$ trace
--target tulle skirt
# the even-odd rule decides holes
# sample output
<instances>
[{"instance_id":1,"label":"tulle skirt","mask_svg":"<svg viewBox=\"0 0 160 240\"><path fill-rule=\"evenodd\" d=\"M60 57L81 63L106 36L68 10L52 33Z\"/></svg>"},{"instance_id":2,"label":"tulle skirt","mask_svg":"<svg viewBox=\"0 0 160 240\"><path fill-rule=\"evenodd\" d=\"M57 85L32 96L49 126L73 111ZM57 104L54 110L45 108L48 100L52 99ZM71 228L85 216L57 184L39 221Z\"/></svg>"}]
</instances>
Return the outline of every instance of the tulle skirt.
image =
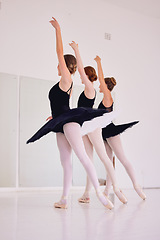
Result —
<instances>
[{"instance_id":1,"label":"tulle skirt","mask_svg":"<svg viewBox=\"0 0 160 240\"><path fill-rule=\"evenodd\" d=\"M78 123L81 127L81 132L82 136L87 134L88 133L93 131L97 128L103 128L110 124L117 114L117 112L113 111L109 113L105 112L107 111L103 109L98 109L86 108L80 107L82 108L77 108L69 109L65 112L49 121L38 130L27 142L27 144L31 142L33 142L39 139L50 132L62 132L63 134L63 126L68 123L73 122L74 122Z\"/></svg>"},{"instance_id":2,"label":"tulle skirt","mask_svg":"<svg viewBox=\"0 0 160 240\"><path fill-rule=\"evenodd\" d=\"M117 135L123 133L126 129L130 128L139 122L140 121L133 121L135 122L125 123L127 124L116 125L113 123L111 123L104 128L102 130L102 134L103 140L106 140L106 138L109 138Z\"/></svg>"}]
</instances>

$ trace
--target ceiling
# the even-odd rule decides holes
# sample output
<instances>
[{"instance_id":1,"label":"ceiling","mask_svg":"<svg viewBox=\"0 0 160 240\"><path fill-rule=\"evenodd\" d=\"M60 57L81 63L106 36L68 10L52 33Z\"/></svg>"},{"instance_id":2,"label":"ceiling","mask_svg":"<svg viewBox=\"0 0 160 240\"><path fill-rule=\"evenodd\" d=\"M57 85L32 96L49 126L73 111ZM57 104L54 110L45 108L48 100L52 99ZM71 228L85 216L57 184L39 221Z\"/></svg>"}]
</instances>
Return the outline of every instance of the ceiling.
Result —
<instances>
[{"instance_id":1,"label":"ceiling","mask_svg":"<svg viewBox=\"0 0 160 240\"><path fill-rule=\"evenodd\" d=\"M147 16L155 18L159 18L160 20L160 0L102 0L104 1L117 6L127 9L131 11L134 11Z\"/></svg>"}]
</instances>

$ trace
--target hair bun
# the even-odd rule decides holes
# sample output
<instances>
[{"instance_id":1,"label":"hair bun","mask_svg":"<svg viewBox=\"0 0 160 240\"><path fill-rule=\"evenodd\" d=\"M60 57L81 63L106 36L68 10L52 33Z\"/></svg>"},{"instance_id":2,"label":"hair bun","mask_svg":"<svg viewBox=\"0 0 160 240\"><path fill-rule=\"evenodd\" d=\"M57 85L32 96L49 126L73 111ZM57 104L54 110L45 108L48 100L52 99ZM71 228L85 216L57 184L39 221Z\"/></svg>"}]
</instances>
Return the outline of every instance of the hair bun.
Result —
<instances>
[{"instance_id":1,"label":"hair bun","mask_svg":"<svg viewBox=\"0 0 160 240\"><path fill-rule=\"evenodd\" d=\"M97 75L95 74L91 74L90 79L92 81L96 81L97 79Z\"/></svg>"},{"instance_id":2,"label":"hair bun","mask_svg":"<svg viewBox=\"0 0 160 240\"><path fill-rule=\"evenodd\" d=\"M76 59L73 55L69 54L65 54L64 57L66 65L68 69L71 74L74 74L77 68L77 63Z\"/></svg>"},{"instance_id":3,"label":"hair bun","mask_svg":"<svg viewBox=\"0 0 160 240\"><path fill-rule=\"evenodd\" d=\"M97 80L97 76L96 72L94 68L90 66L86 66L84 69L85 72L91 82L93 82Z\"/></svg>"},{"instance_id":4,"label":"hair bun","mask_svg":"<svg viewBox=\"0 0 160 240\"><path fill-rule=\"evenodd\" d=\"M111 77L111 81L114 86L116 85L116 81L114 77Z\"/></svg>"}]
</instances>

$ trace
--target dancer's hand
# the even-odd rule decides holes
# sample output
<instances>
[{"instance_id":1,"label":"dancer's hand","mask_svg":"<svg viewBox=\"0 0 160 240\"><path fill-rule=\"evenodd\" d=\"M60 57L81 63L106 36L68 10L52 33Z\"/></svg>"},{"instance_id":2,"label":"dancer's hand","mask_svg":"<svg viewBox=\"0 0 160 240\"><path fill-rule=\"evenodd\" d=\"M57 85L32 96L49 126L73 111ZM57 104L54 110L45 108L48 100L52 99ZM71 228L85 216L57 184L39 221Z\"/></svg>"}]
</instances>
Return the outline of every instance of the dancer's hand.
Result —
<instances>
[{"instance_id":1,"label":"dancer's hand","mask_svg":"<svg viewBox=\"0 0 160 240\"><path fill-rule=\"evenodd\" d=\"M78 45L79 44L75 43L75 41L73 41L70 43L69 44L75 52L76 49L78 49Z\"/></svg>"},{"instance_id":2,"label":"dancer's hand","mask_svg":"<svg viewBox=\"0 0 160 240\"><path fill-rule=\"evenodd\" d=\"M47 118L46 121L51 120L52 120L53 117L51 116Z\"/></svg>"},{"instance_id":3,"label":"dancer's hand","mask_svg":"<svg viewBox=\"0 0 160 240\"><path fill-rule=\"evenodd\" d=\"M53 27L57 30L58 29L60 29L60 26L57 20L53 17L52 16L52 20L49 21Z\"/></svg>"},{"instance_id":4,"label":"dancer's hand","mask_svg":"<svg viewBox=\"0 0 160 240\"><path fill-rule=\"evenodd\" d=\"M101 61L101 59L98 55L93 59L97 62Z\"/></svg>"}]
</instances>

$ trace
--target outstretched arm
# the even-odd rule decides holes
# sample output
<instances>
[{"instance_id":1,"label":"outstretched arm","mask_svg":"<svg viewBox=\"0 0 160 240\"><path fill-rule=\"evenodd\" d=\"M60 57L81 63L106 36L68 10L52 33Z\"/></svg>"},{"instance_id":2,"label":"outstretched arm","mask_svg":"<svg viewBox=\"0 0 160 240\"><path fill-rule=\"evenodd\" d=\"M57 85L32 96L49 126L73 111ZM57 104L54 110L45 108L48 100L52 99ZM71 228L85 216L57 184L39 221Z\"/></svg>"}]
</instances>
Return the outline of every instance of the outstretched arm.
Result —
<instances>
[{"instance_id":1,"label":"outstretched arm","mask_svg":"<svg viewBox=\"0 0 160 240\"><path fill-rule=\"evenodd\" d=\"M104 80L104 76L102 67L101 62L101 58L98 56L97 55L95 59L94 59L97 63L98 73L98 77L100 84L101 91L102 91L104 96L103 100L103 104L107 107L111 106L113 102L112 96L110 91L107 86Z\"/></svg>"},{"instance_id":2,"label":"outstretched arm","mask_svg":"<svg viewBox=\"0 0 160 240\"><path fill-rule=\"evenodd\" d=\"M85 86L85 93L86 97L90 98L94 98L95 94L95 91L93 85L89 79L88 78L84 70L84 68L80 54L78 46L78 44L76 44L73 40L72 43L69 44L72 48L74 50L77 61L77 65L78 71L82 80L82 82Z\"/></svg>"},{"instance_id":3,"label":"outstretched arm","mask_svg":"<svg viewBox=\"0 0 160 240\"><path fill-rule=\"evenodd\" d=\"M57 20L53 17L52 18L51 22L50 20L51 25L55 28L56 34L56 49L59 65L60 70L62 78L62 80L64 83L65 84L69 83L73 80L71 80L71 76L69 71L67 67L64 59L63 50L63 46L61 32L60 26Z\"/></svg>"}]
</instances>

